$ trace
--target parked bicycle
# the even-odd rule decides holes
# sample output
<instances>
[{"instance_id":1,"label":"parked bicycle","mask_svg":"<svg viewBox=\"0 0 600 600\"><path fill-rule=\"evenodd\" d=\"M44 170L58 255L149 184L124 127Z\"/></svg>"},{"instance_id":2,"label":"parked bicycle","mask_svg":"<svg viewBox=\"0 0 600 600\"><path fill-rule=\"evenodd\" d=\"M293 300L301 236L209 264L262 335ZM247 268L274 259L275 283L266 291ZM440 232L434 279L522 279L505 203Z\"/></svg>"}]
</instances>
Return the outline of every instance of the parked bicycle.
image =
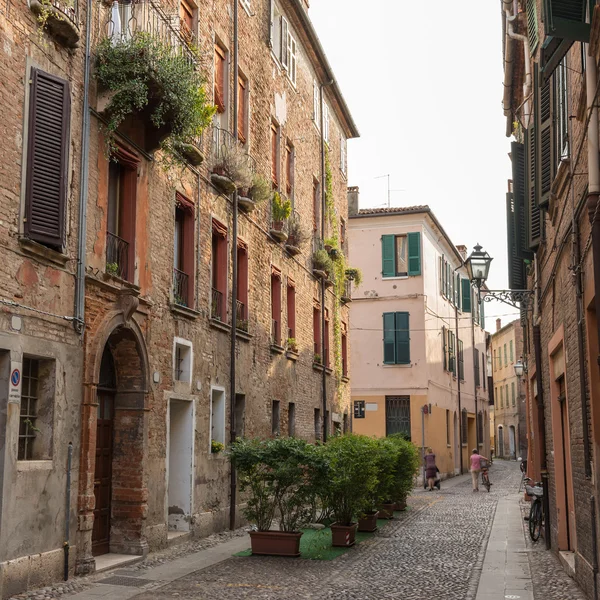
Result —
<instances>
[{"instance_id":1,"label":"parked bicycle","mask_svg":"<svg viewBox=\"0 0 600 600\"><path fill-rule=\"evenodd\" d=\"M525 490L527 494L533 498L531 505L529 517L529 531L532 541L537 542L541 534L543 523L543 506L542 499L544 494L543 485L541 482L535 482L533 486L529 484L534 480L526 476L525 481Z\"/></svg>"},{"instance_id":2,"label":"parked bicycle","mask_svg":"<svg viewBox=\"0 0 600 600\"><path fill-rule=\"evenodd\" d=\"M481 480L483 485L489 493L492 484L489 479L489 468L488 461L482 459L480 460L481 470Z\"/></svg>"}]
</instances>

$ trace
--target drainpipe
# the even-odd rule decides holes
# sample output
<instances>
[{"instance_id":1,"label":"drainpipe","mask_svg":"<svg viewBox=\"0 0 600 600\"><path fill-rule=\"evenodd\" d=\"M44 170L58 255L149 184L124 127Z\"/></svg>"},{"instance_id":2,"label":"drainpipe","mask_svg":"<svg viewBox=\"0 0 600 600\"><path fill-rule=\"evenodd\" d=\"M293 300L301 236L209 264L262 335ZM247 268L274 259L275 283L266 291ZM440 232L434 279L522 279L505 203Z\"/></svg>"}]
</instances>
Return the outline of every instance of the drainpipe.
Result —
<instances>
[{"instance_id":1,"label":"drainpipe","mask_svg":"<svg viewBox=\"0 0 600 600\"><path fill-rule=\"evenodd\" d=\"M594 600L598 600L598 553L597 530L596 507L596 503L594 495L590 495L590 509L592 529L592 554L593 552L592 564L594 581L593 585L594 593Z\"/></svg>"},{"instance_id":2,"label":"drainpipe","mask_svg":"<svg viewBox=\"0 0 600 600\"><path fill-rule=\"evenodd\" d=\"M462 432L462 415L461 392L460 370L458 366L458 359L457 361L458 354L459 326L458 309L455 305L455 320L456 340L455 363L455 367L458 373L457 382L458 407L459 417L459 444L460 466L460 473L463 474L463 452L462 448L463 444L462 441L463 437ZM455 271L452 273L456 273L456 269Z\"/></svg>"},{"instance_id":3,"label":"drainpipe","mask_svg":"<svg viewBox=\"0 0 600 600\"><path fill-rule=\"evenodd\" d=\"M73 446L71 442L69 442L68 447L66 481L66 495L65 518L65 540L63 545L64 553L64 581L67 581L69 577L69 560L70 540L70 521L71 499L71 472L72 466Z\"/></svg>"},{"instance_id":4,"label":"drainpipe","mask_svg":"<svg viewBox=\"0 0 600 600\"><path fill-rule=\"evenodd\" d=\"M237 280L238 266L237 255L238 235L237 231L238 221L238 193L236 188L233 195L232 240L232 272L231 325L230 370L230 443L234 443L236 439L235 405L236 391L236 341L237 319ZM233 0L234 8L233 14L234 62L233 108L234 126L234 144L238 143L238 129L237 125L238 107L238 72L239 68L238 41L238 0ZM229 526L231 530L235 530L236 512L236 490L237 486L236 471L230 461L230 521Z\"/></svg>"},{"instance_id":5,"label":"drainpipe","mask_svg":"<svg viewBox=\"0 0 600 600\"><path fill-rule=\"evenodd\" d=\"M79 218L78 227L78 252L76 278L75 311L74 327L79 334L83 334L85 323L85 274L86 252L87 207L88 185L89 138L90 123L89 92L91 57L91 25L93 6L92 0L88 0L86 10L86 30L83 103L80 178Z\"/></svg>"},{"instance_id":6,"label":"drainpipe","mask_svg":"<svg viewBox=\"0 0 600 600\"><path fill-rule=\"evenodd\" d=\"M323 443L327 442L328 427L327 412L327 380L326 365L325 314L326 289L324 279L321 279L321 339L322 373L322 435ZM321 240L325 240L326 228L326 179L324 125L324 88L333 85L334 81L333 79L324 84L320 84L320 128L321 138L320 142L321 148L321 193L322 197L321 206Z\"/></svg>"},{"instance_id":7,"label":"drainpipe","mask_svg":"<svg viewBox=\"0 0 600 600\"><path fill-rule=\"evenodd\" d=\"M478 406L477 387L474 375L474 387L475 411L476 435L476 447L479 452L479 445L478 416ZM476 352L475 337L475 327L473 319L471 319L472 344L473 352L473 361L474 373L475 375L475 356ZM481 385L482 373L483 369L480 368L480 383Z\"/></svg>"},{"instance_id":8,"label":"drainpipe","mask_svg":"<svg viewBox=\"0 0 600 600\"><path fill-rule=\"evenodd\" d=\"M506 134L509 138L512 132L512 122L511 93L514 57L512 40L522 41L523 45L525 69L525 82L523 86L524 108L524 120L527 128L529 124L530 110L530 102L528 99L531 92L532 84L529 42L527 36L515 33L513 24L518 15L518 6L516 0L503 0L503 8L506 18L506 28L507 34L505 52L504 89L503 106L504 114L507 119Z\"/></svg>"}]
</instances>

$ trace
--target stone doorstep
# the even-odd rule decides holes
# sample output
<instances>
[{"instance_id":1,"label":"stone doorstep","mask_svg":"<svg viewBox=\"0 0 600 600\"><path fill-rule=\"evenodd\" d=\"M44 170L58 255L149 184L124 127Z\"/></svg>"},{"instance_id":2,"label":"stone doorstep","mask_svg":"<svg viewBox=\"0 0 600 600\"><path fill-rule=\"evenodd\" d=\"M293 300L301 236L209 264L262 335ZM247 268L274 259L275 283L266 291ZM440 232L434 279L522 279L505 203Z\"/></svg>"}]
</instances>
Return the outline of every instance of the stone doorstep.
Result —
<instances>
[{"instance_id":1,"label":"stone doorstep","mask_svg":"<svg viewBox=\"0 0 600 600\"><path fill-rule=\"evenodd\" d=\"M575 556L574 552L568 551L559 551L558 556L560 562L562 566L565 571L571 578L575 579Z\"/></svg>"},{"instance_id":2,"label":"stone doorstep","mask_svg":"<svg viewBox=\"0 0 600 600\"><path fill-rule=\"evenodd\" d=\"M145 557L141 555L128 555L122 554L110 553L95 557L96 567L94 574L104 573L113 569L120 568L135 564L144 560Z\"/></svg>"}]
</instances>

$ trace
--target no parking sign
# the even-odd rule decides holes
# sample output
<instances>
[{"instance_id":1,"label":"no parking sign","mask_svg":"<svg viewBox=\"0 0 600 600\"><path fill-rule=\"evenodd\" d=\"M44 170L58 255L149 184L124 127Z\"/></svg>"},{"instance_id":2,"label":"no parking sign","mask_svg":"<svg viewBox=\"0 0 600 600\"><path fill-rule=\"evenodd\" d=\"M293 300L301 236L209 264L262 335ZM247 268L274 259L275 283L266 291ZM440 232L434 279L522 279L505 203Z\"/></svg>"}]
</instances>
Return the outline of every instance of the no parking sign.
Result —
<instances>
[{"instance_id":1,"label":"no parking sign","mask_svg":"<svg viewBox=\"0 0 600 600\"><path fill-rule=\"evenodd\" d=\"M9 390L9 396L8 401L15 403L20 403L21 395L21 363L11 363L11 370Z\"/></svg>"}]
</instances>

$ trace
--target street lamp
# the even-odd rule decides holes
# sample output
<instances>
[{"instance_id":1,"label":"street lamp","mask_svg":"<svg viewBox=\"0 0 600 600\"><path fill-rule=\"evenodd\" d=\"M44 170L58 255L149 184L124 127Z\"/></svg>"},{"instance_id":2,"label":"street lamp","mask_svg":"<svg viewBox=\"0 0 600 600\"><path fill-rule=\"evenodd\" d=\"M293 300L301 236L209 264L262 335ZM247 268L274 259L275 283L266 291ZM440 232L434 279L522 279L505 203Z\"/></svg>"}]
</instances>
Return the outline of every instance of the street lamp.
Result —
<instances>
[{"instance_id":1,"label":"street lamp","mask_svg":"<svg viewBox=\"0 0 600 600\"><path fill-rule=\"evenodd\" d=\"M533 290L495 290L481 289L485 284L489 274L490 264L493 259L478 243L474 248L470 256L466 259L465 263L470 281L475 285L478 291L479 300L489 302L495 299L507 304L515 308L521 308L528 309L534 293Z\"/></svg>"},{"instance_id":2,"label":"street lamp","mask_svg":"<svg viewBox=\"0 0 600 600\"><path fill-rule=\"evenodd\" d=\"M514 369L516 377L520 380L522 378L525 371L525 367L521 359L519 359L514 365Z\"/></svg>"}]
</instances>

